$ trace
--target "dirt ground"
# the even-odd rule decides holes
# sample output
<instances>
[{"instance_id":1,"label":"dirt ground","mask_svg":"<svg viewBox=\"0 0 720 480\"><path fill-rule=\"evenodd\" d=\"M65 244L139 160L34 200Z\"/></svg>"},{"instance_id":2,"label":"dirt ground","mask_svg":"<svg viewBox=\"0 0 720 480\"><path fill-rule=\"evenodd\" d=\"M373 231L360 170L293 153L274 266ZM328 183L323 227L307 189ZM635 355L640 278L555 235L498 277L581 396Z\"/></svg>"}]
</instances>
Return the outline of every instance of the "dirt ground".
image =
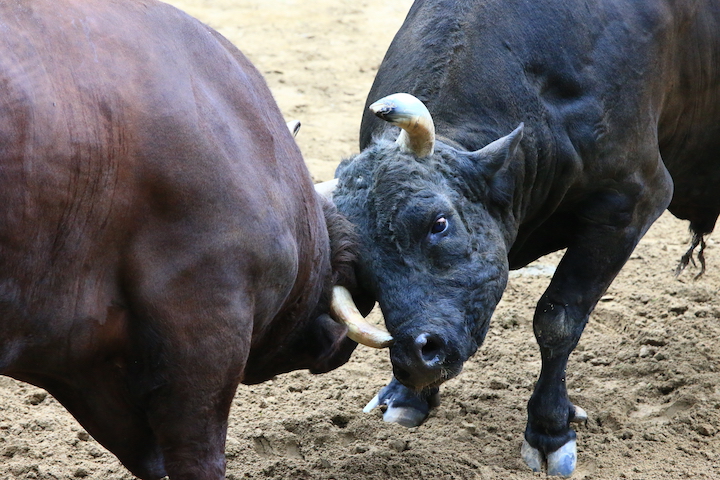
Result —
<instances>
[{"instance_id":1,"label":"dirt ground","mask_svg":"<svg viewBox=\"0 0 720 480\"><path fill-rule=\"evenodd\" d=\"M549 272L560 257L556 254L538 261L540 267L512 277L485 343L460 376L442 387L442 403L422 427L410 429L382 422L379 410L366 415L360 410L391 377L387 352L359 348L347 365L322 377L296 371L255 387L240 386L231 413L227 449L227 479L536 479L545 475L531 473L519 459L526 403L541 365L531 326L534 304L549 281ZM720 252L711 237L707 251L708 274L694 282L692 271L674 279L673 271L689 240L687 225L666 214L654 225L597 308L570 363L567 381L571 399L589 412L589 421L578 429L579 464L573 478L599 480L720 479L720 313ZM315 180L329 180L340 159L357 152L357 133L364 100L382 56L409 7L411 0L177 0L170 2L217 29L242 49L265 75L286 117L304 122L298 140ZM111 454L98 445L54 399L37 388L0 376L0 479L133 479Z\"/></svg>"}]
</instances>

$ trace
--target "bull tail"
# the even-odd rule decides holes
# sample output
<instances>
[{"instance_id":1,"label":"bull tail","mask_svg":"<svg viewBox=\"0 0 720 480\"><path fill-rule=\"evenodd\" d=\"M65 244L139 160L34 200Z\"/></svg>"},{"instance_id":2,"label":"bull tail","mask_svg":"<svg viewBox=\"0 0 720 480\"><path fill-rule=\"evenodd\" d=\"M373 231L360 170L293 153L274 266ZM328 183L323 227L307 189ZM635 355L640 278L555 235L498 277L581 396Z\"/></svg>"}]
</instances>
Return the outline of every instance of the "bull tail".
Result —
<instances>
[{"instance_id":1,"label":"bull tail","mask_svg":"<svg viewBox=\"0 0 720 480\"><path fill-rule=\"evenodd\" d=\"M693 235L691 246L681 258L679 263L675 271L675 277L679 276L688 265L688 264L692 263L693 267L697 267L694 255L696 248L700 247L697 253L697 259L700 265L700 271L694 278L695 281L705 273L706 265L704 254L704 250L706 246L705 237L706 234L698 232L691 228Z\"/></svg>"}]
</instances>

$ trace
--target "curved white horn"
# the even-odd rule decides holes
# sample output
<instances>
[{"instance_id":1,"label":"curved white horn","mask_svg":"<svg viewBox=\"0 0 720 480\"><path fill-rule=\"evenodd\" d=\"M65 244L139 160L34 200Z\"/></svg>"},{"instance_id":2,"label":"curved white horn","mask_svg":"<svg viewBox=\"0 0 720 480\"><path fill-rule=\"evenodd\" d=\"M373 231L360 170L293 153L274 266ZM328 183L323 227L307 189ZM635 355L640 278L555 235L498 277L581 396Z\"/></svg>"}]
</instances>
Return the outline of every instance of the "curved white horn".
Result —
<instances>
[{"instance_id":1,"label":"curved white horn","mask_svg":"<svg viewBox=\"0 0 720 480\"><path fill-rule=\"evenodd\" d=\"M334 192L337 187L338 179L334 179L332 180L323 182L315 184L315 189L317 193L329 200L331 200Z\"/></svg>"},{"instance_id":2,"label":"curved white horn","mask_svg":"<svg viewBox=\"0 0 720 480\"><path fill-rule=\"evenodd\" d=\"M388 332L370 324L366 321L357 309L350 293L345 287L339 286L334 286L331 303L331 316L339 323L346 325L348 328L347 336L358 343L367 346L375 348L385 348L390 346L394 342L393 338Z\"/></svg>"},{"instance_id":3,"label":"curved white horn","mask_svg":"<svg viewBox=\"0 0 720 480\"><path fill-rule=\"evenodd\" d=\"M434 152L435 132L433 120L428 110L420 100L408 93L397 93L383 98L372 104L369 108L375 115L384 120L403 129L396 141L404 150L413 153L420 158L428 156Z\"/></svg>"},{"instance_id":4,"label":"curved white horn","mask_svg":"<svg viewBox=\"0 0 720 480\"><path fill-rule=\"evenodd\" d=\"M286 124L292 135L295 137L299 131L301 126L301 122L297 120L293 120L293 121L286 122Z\"/></svg>"}]
</instances>

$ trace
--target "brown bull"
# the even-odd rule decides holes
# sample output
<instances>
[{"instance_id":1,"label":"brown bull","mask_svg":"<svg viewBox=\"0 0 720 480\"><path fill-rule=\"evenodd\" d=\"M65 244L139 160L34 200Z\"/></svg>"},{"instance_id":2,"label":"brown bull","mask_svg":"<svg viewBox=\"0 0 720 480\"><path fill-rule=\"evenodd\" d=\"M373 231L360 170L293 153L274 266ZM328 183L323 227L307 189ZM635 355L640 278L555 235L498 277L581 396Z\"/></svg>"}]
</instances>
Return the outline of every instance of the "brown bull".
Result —
<instances>
[{"instance_id":1,"label":"brown bull","mask_svg":"<svg viewBox=\"0 0 720 480\"><path fill-rule=\"evenodd\" d=\"M173 479L224 479L224 446L229 408L238 382L255 383L297 368L323 372L345 363L356 344L345 336L347 329L328 318L334 284L352 285L351 250L340 219L317 195L300 154L263 79L245 57L216 32L170 6L152 1L109 1L40 0L0 3L0 373L43 387L56 397L100 443L109 449L137 476L147 480L168 475Z\"/></svg>"}]
</instances>

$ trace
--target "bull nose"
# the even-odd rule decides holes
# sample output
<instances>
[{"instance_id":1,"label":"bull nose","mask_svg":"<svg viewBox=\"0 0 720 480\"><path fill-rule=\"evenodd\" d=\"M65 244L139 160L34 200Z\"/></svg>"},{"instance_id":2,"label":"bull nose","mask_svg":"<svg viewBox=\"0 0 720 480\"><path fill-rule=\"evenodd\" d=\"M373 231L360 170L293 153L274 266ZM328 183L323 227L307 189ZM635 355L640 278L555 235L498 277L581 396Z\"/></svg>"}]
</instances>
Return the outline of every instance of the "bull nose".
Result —
<instances>
[{"instance_id":1,"label":"bull nose","mask_svg":"<svg viewBox=\"0 0 720 480\"><path fill-rule=\"evenodd\" d=\"M444 363L445 357L445 343L443 339L437 335L427 333L423 333L416 337L414 342L415 346L416 354L427 367L432 368L436 365Z\"/></svg>"},{"instance_id":2,"label":"bull nose","mask_svg":"<svg viewBox=\"0 0 720 480\"><path fill-rule=\"evenodd\" d=\"M418 335L404 346L398 341L391 351L394 375L400 382L412 388L421 388L439 382L443 376L443 370L446 365L448 347L445 341L440 335L425 332Z\"/></svg>"}]
</instances>

